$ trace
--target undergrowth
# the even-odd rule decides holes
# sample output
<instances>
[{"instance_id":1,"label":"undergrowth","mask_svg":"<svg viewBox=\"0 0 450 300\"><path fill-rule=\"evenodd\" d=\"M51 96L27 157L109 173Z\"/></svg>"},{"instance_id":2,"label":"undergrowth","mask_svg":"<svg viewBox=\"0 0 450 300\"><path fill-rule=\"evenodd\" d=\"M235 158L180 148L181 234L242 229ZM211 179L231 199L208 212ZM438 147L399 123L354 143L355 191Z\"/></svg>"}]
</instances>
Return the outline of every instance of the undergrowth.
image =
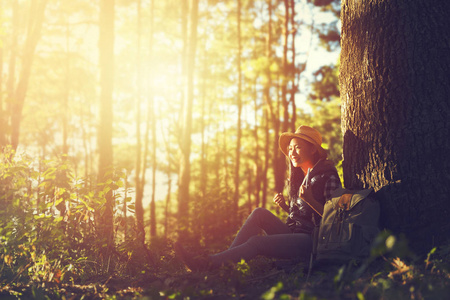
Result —
<instances>
[{"instance_id":1,"label":"undergrowth","mask_svg":"<svg viewBox=\"0 0 450 300\"><path fill-rule=\"evenodd\" d=\"M123 217L121 207L133 212L133 207L128 202L123 184L124 175L113 171L107 183L98 183L90 178L77 178L73 172L68 159L64 157L50 161L35 162L26 156L6 151L1 156L0 174L0 298L19 299L267 299L447 299L450 294L450 245L432 248L426 255L416 255L409 248L405 239L384 231L376 239L370 257L364 262L357 264L353 262L343 265L315 267L310 274L306 264L258 258L248 262L244 261L209 272L192 272L186 269L174 255L172 241L161 237L153 239L150 244L143 244L132 230L133 217ZM112 191L115 199L115 248L105 252L105 240L98 228L96 217L105 207L105 193ZM200 247L197 239L190 237L185 238L186 246L191 245L190 251L206 254L217 251L226 246L228 236L224 236L222 245L217 244L218 236L208 239L215 247ZM120 225L129 221L131 233L129 238L121 236Z\"/></svg>"}]
</instances>

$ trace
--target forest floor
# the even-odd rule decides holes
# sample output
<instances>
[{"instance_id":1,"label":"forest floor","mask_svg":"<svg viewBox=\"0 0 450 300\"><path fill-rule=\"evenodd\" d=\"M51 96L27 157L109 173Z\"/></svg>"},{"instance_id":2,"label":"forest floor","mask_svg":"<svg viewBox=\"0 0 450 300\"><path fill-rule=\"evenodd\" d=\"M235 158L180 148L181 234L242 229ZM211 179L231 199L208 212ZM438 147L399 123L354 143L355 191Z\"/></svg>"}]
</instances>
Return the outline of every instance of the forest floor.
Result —
<instances>
[{"instance_id":1,"label":"forest floor","mask_svg":"<svg viewBox=\"0 0 450 300\"><path fill-rule=\"evenodd\" d=\"M173 259L165 268L161 268L156 272L141 272L138 276L131 277L116 275L105 277L100 276L86 280L81 284L44 283L6 284L0 290L0 299L267 299L421 299L450 299L450 257L447 252L438 254L432 251L426 256L411 262L397 258L386 259L378 258L367 265L357 266L350 264L339 266L330 266L312 271L308 278L308 270L301 265L259 258L248 263L242 262L234 266L229 266L210 272L191 272Z\"/></svg>"}]
</instances>

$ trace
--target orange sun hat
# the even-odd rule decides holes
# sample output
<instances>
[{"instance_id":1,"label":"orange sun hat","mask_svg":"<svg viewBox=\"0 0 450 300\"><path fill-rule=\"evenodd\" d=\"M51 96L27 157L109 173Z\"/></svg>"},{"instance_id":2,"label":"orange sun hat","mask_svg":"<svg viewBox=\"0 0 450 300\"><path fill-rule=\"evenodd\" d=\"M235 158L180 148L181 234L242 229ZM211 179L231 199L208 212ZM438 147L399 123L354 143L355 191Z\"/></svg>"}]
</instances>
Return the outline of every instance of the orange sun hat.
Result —
<instances>
[{"instance_id":1,"label":"orange sun hat","mask_svg":"<svg viewBox=\"0 0 450 300\"><path fill-rule=\"evenodd\" d=\"M287 132L281 134L279 138L279 147L282 152L288 157L288 147L290 142L292 138L299 138L304 140L314 145L317 149L319 153L321 158L326 158L327 154L326 150L321 146L322 142L322 137L320 133L315 129L311 127L305 125L301 125L296 131L295 133Z\"/></svg>"}]
</instances>

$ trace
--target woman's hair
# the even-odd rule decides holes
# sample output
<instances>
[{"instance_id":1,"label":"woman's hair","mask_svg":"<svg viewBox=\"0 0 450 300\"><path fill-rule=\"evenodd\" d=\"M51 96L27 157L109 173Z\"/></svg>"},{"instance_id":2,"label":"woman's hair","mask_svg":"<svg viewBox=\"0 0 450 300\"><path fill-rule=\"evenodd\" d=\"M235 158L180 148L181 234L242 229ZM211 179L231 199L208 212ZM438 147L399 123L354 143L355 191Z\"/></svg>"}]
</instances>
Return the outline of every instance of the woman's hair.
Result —
<instances>
[{"instance_id":1,"label":"woman's hair","mask_svg":"<svg viewBox=\"0 0 450 300\"><path fill-rule=\"evenodd\" d=\"M293 162L289 162L289 175L288 184L289 202L298 200L297 199L300 186L303 181L305 175L300 167L294 167L292 163Z\"/></svg>"},{"instance_id":2,"label":"woman's hair","mask_svg":"<svg viewBox=\"0 0 450 300\"><path fill-rule=\"evenodd\" d=\"M305 176L305 175L300 167L294 167L292 163L288 157L289 163L289 174L288 185L289 201L296 201L298 197L299 188L302 183ZM319 151L315 151L313 159L313 164L315 164L321 159ZM315 147L312 143L306 142L309 144L314 147Z\"/></svg>"}]
</instances>

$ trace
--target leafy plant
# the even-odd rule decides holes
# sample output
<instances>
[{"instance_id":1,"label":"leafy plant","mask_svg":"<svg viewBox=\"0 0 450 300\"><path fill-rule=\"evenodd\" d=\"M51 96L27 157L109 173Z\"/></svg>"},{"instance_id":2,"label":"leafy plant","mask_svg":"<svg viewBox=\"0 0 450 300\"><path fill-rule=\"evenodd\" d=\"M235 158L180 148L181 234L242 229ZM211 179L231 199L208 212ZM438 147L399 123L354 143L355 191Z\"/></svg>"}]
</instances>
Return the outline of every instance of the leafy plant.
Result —
<instances>
[{"instance_id":1,"label":"leafy plant","mask_svg":"<svg viewBox=\"0 0 450 300\"><path fill-rule=\"evenodd\" d=\"M101 190L94 190L87 179L80 179L75 177L69 160L64 156L50 161L43 161L35 162L26 155L20 155L7 148L1 155L0 172L0 256L2 262L0 278L4 281L13 282L31 280L35 282L60 282L65 279L72 280L86 277L86 272L94 274L105 269L99 267L97 262L92 264L87 262L98 261L101 240L98 236L95 224L96 213L101 211L105 193L112 191L117 202L119 198L123 175L112 173L111 177L107 182L99 184ZM71 276L66 277L66 273Z\"/></svg>"}]
</instances>

